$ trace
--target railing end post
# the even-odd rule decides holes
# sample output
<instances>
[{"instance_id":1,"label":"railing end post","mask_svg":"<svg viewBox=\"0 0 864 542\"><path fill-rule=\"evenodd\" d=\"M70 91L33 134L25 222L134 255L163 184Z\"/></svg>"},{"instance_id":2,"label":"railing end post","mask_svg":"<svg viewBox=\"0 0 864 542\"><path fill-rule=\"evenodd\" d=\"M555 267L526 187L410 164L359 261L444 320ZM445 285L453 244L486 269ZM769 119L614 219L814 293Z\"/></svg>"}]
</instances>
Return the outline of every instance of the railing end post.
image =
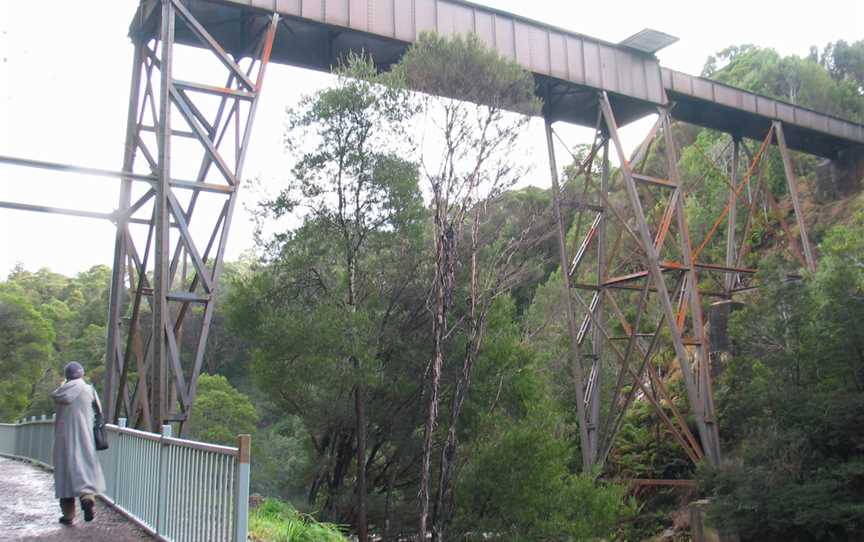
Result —
<instances>
[{"instance_id":1,"label":"railing end post","mask_svg":"<svg viewBox=\"0 0 864 542\"><path fill-rule=\"evenodd\" d=\"M249 464L251 461L251 435L247 434L242 434L238 436L239 462L242 464Z\"/></svg>"},{"instance_id":2,"label":"railing end post","mask_svg":"<svg viewBox=\"0 0 864 542\"><path fill-rule=\"evenodd\" d=\"M250 477L251 473L250 465L251 461L251 435L246 434L238 435L238 446L237 479L235 488L236 494L236 501L235 533L234 542L246 542L248 534L249 496Z\"/></svg>"},{"instance_id":3,"label":"railing end post","mask_svg":"<svg viewBox=\"0 0 864 542\"><path fill-rule=\"evenodd\" d=\"M158 470L158 481L157 490L159 497L159 503L157 511L156 526L156 533L160 535L164 533L165 524L168 511L167 505L169 468L168 449L169 444L164 441L165 438L171 438L173 433L173 427L169 424L163 424L161 427L161 436L158 459L159 463Z\"/></svg>"}]
</instances>

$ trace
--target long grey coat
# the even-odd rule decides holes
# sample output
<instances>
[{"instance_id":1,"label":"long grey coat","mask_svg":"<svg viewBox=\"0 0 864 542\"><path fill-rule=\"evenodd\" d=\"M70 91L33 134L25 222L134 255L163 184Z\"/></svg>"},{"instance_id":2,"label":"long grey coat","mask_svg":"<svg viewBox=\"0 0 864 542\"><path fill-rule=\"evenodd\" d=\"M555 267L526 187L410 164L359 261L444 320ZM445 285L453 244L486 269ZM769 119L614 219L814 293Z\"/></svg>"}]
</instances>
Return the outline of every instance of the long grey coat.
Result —
<instances>
[{"instance_id":1,"label":"long grey coat","mask_svg":"<svg viewBox=\"0 0 864 542\"><path fill-rule=\"evenodd\" d=\"M94 417L92 404L97 392L80 378L66 382L52 393L56 408L55 434L53 456L55 487L55 497L60 498L72 498L87 494L96 494L104 492L105 486L103 474L96 453L93 432L93 421Z\"/></svg>"}]
</instances>

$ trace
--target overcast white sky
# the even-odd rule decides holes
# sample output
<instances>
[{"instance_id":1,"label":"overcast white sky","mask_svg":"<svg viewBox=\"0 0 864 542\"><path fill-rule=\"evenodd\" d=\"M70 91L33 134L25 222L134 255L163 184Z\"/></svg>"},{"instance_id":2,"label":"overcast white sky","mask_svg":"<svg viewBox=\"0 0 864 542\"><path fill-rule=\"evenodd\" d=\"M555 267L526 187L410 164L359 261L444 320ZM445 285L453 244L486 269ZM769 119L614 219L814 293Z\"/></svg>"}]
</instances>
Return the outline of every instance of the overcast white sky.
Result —
<instances>
[{"instance_id":1,"label":"overcast white sky","mask_svg":"<svg viewBox=\"0 0 864 542\"><path fill-rule=\"evenodd\" d=\"M0 154L119 170L121 166L132 51L126 32L138 0L0 0ZM616 43L647 26L681 37L681 41L658 54L663 65L698 75L707 56L732 44L750 43L776 49L782 54L807 55L811 44L823 48L827 42L842 39L854 41L864 38L864 3L860 0L783 1L755 0L728 0L719 3L694 0L615 1L511 0L475 0L488 5ZM46 267L70 275L100 263L111 264L114 230L111 223L0 209L0 280L18 261L30 270ZM288 163L281 146L285 109L301 95L327 83L329 76L274 64L268 71L244 176L259 177L274 191ZM119 182L56 174L0 165L0 200L109 212L116 207ZM240 205L233 224L227 256L230 260L252 246L250 217ZM539 160L529 182L545 187L548 183L542 127L533 125L530 137ZM563 130L571 143L587 142L591 132L579 129ZM635 144L644 128L634 124L624 136ZM254 205L254 196L247 191L240 202Z\"/></svg>"}]
</instances>

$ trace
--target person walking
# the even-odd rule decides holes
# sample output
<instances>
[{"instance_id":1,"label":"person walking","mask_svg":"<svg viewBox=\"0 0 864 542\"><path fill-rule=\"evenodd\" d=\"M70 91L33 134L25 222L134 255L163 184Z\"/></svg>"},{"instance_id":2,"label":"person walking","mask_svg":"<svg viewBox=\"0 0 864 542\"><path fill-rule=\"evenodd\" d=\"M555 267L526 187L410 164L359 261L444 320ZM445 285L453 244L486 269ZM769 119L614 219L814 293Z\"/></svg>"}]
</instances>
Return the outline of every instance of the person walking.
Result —
<instances>
[{"instance_id":1,"label":"person walking","mask_svg":"<svg viewBox=\"0 0 864 542\"><path fill-rule=\"evenodd\" d=\"M56 414L53 456L55 488L55 496L59 499L62 515L59 521L65 525L72 525L76 512L75 498L79 498L86 522L94 519L95 496L105 491L105 481L96 453L93 431L94 419L94 407L101 408L96 390L84 381L84 368L80 363L73 361L64 366L64 374L66 381L51 394L56 406Z\"/></svg>"}]
</instances>

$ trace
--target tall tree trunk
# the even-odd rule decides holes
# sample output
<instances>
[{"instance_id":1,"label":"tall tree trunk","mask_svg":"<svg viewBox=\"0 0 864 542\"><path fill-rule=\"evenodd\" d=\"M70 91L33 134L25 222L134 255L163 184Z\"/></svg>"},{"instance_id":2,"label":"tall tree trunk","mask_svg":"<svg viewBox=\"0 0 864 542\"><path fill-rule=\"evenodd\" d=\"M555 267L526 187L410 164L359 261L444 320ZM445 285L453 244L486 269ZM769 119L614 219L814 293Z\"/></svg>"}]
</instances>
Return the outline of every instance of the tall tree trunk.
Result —
<instances>
[{"instance_id":1,"label":"tall tree trunk","mask_svg":"<svg viewBox=\"0 0 864 542\"><path fill-rule=\"evenodd\" d=\"M350 468L352 461L354 448L355 432L346 430L343 432L340 428L340 434L334 440L332 451L334 455L334 461L329 479L327 485L328 492L325 501L323 510L325 514L322 519L328 520L336 518L336 496L341 488Z\"/></svg>"},{"instance_id":2,"label":"tall tree trunk","mask_svg":"<svg viewBox=\"0 0 864 542\"><path fill-rule=\"evenodd\" d=\"M355 389L355 403L357 442L357 493L358 497L357 520L357 528L358 542L368 542L367 505L366 472L366 426L365 403L365 387L361 376ZM355 357L355 368L359 371L359 362Z\"/></svg>"},{"instance_id":3,"label":"tall tree trunk","mask_svg":"<svg viewBox=\"0 0 864 542\"><path fill-rule=\"evenodd\" d=\"M482 338L481 328L482 324L482 317L478 318L477 263L479 215L475 217L471 232L471 252L470 287L468 325L468 338L465 348L462 371L456 385L452 401L446 440L441 453L437 494L433 514L433 541L444 541L446 525L449 521L450 510L447 506L448 496L452 494L452 472L456 460L458 444L457 427L469 389L473 366Z\"/></svg>"},{"instance_id":4,"label":"tall tree trunk","mask_svg":"<svg viewBox=\"0 0 864 542\"><path fill-rule=\"evenodd\" d=\"M368 534L366 472L366 432L367 426L365 408L365 384L360 359L356 356L351 356L355 370L356 384L354 389L357 448L356 447L357 479L356 489L357 495L356 530L358 537L358 542L368 542ZM346 244L348 275L348 298L347 303L352 313L356 313L356 272L357 264L350 240L346 238Z\"/></svg>"},{"instance_id":5,"label":"tall tree trunk","mask_svg":"<svg viewBox=\"0 0 864 542\"><path fill-rule=\"evenodd\" d=\"M433 326L433 347L431 369L429 376L427 414L424 431L423 454L419 497L420 505L419 540L425 542L428 531L431 463L434 431L438 415L440 382L443 363L443 350L446 331L446 316L452 285L452 277L455 270L453 251L455 247L454 231L448 221L446 204L442 200L436 197L436 271L434 291L435 299Z\"/></svg>"},{"instance_id":6,"label":"tall tree trunk","mask_svg":"<svg viewBox=\"0 0 864 542\"><path fill-rule=\"evenodd\" d=\"M399 470L399 460L401 456L401 449L397 449L395 456L390 467L390 471L387 475L386 484L385 516L384 525L384 540L390 540L392 535L392 502L393 504L392 493Z\"/></svg>"}]
</instances>

